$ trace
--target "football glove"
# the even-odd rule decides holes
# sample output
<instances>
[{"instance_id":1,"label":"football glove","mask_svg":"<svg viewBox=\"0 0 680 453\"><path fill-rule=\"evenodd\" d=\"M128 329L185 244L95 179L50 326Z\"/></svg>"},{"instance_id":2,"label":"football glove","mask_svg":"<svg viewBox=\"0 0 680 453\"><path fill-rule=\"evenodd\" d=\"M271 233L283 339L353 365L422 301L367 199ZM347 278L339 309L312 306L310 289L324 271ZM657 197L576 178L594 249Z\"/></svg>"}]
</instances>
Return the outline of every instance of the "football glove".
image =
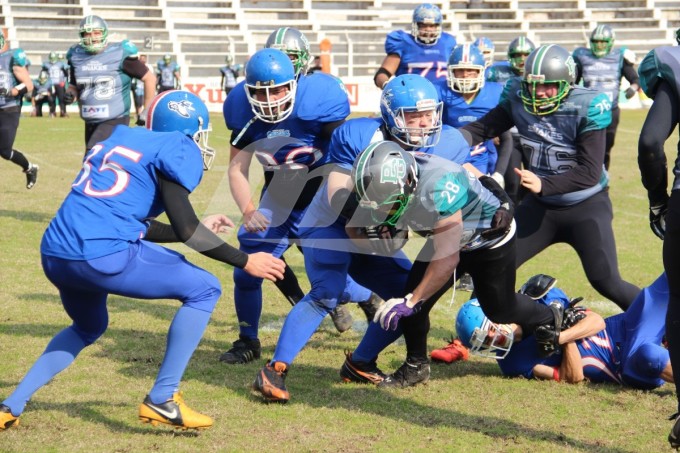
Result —
<instances>
[{"instance_id":1,"label":"football glove","mask_svg":"<svg viewBox=\"0 0 680 453\"><path fill-rule=\"evenodd\" d=\"M72 92L71 92L67 90L64 92L63 99L65 105L69 105L73 103L75 101L75 97Z\"/></svg>"},{"instance_id":2,"label":"football glove","mask_svg":"<svg viewBox=\"0 0 680 453\"><path fill-rule=\"evenodd\" d=\"M561 327L561 330L566 330L573 326L586 317L587 311L586 307L577 307L576 305L583 300L583 297L576 297L578 298L571 299L568 306L564 311L563 319Z\"/></svg>"},{"instance_id":3,"label":"football glove","mask_svg":"<svg viewBox=\"0 0 680 453\"><path fill-rule=\"evenodd\" d=\"M364 228L366 235L369 240L369 244L372 250L377 254L381 256L391 256L403 247L408 240L408 229L400 229L393 226L382 224L384 225L373 226Z\"/></svg>"},{"instance_id":4,"label":"football glove","mask_svg":"<svg viewBox=\"0 0 680 453\"><path fill-rule=\"evenodd\" d=\"M650 218L650 226L654 234L662 240L664 239L666 227L666 223L665 218L668 210L667 203L657 204L650 207L649 220Z\"/></svg>"},{"instance_id":5,"label":"football glove","mask_svg":"<svg viewBox=\"0 0 680 453\"><path fill-rule=\"evenodd\" d=\"M8 96L9 91L4 87L0 87L0 96L4 97L7 96Z\"/></svg>"},{"instance_id":6,"label":"football glove","mask_svg":"<svg viewBox=\"0 0 680 453\"><path fill-rule=\"evenodd\" d=\"M636 94L637 90L631 87L628 87L625 91L625 97L626 99L630 99Z\"/></svg>"},{"instance_id":7,"label":"football glove","mask_svg":"<svg viewBox=\"0 0 680 453\"><path fill-rule=\"evenodd\" d=\"M559 350L559 333L553 326L541 325L533 332L537 342L539 356L544 358L550 356Z\"/></svg>"},{"instance_id":8,"label":"football glove","mask_svg":"<svg viewBox=\"0 0 680 453\"><path fill-rule=\"evenodd\" d=\"M483 176L478 179L484 188L490 191L500 202L500 206L497 210L492 220L490 228L481 233L481 237L488 240L502 236L508 232L511 226L514 215L514 205L510 198L497 181L491 177L487 176Z\"/></svg>"},{"instance_id":9,"label":"football glove","mask_svg":"<svg viewBox=\"0 0 680 453\"><path fill-rule=\"evenodd\" d=\"M396 330L400 319L411 316L419 312L422 306L423 300L418 301L411 307L408 305L411 300L412 294L408 294L405 298L394 298L386 301L378 308L374 317L373 321L377 323L385 330Z\"/></svg>"}]
</instances>

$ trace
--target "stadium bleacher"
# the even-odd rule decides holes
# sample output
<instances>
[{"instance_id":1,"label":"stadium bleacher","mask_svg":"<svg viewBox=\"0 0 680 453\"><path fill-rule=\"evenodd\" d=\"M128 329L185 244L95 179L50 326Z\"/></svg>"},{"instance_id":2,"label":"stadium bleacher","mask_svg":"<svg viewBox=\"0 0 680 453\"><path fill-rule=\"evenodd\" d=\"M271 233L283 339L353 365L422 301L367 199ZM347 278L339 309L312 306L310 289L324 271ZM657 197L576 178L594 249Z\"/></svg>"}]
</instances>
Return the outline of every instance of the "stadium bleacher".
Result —
<instances>
[{"instance_id":1,"label":"stadium bleacher","mask_svg":"<svg viewBox=\"0 0 680 453\"><path fill-rule=\"evenodd\" d=\"M327 37L332 43L332 69L337 76L372 76L384 56L384 37L391 30L410 27L412 9L420 3L409 0L236 0L226 1L196 0L0 0L0 26L5 27L12 46L24 48L36 69L51 50L64 51L77 41L77 24L85 14L98 14L108 22L111 40L131 39L155 63L165 52L175 55L185 77L214 77L228 52L233 54L237 62L245 62L250 54L263 45L269 33L279 26L296 26L308 36L314 53L318 54L318 43ZM507 42L523 33L537 43L556 43L571 49L586 44L590 31L598 24L611 24L617 33L617 45L623 45L634 51L639 59L655 46L673 43L673 33L680 25L680 11L677 0L455 0L431 2L440 7L444 16L444 29L457 37L459 41L469 41L481 36L490 37L497 45L496 59L504 59Z\"/></svg>"}]
</instances>

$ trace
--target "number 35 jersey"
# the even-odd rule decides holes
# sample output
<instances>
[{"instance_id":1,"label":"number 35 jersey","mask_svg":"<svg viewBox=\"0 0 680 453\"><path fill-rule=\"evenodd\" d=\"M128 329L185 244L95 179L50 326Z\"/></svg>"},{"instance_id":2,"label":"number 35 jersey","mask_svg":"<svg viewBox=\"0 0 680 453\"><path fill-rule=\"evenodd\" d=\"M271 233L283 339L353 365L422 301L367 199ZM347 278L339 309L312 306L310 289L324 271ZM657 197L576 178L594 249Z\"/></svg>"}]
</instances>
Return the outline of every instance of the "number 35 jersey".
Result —
<instances>
[{"instance_id":1,"label":"number 35 jersey","mask_svg":"<svg viewBox=\"0 0 680 453\"><path fill-rule=\"evenodd\" d=\"M71 81L71 85L76 83L79 93L80 116L86 123L99 123L111 119L122 117L129 114L131 102L130 92L131 78L128 74L124 73L122 68L124 60L129 57L137 55L138 51L135 45L129 41L125 40L119 43L109 43L102 52L95 54L88 53L80 44L71 47L67 53L67 59L75 74L75 81Z\"/></svg>"},{"instance_id":2,"label":"number 35 jersey","mask_svg":"<svg viewBox=\"0 0 680 453\"><path fill-rule=\"evenodd\" d=\"M572 170L579 162L577 143L580 135L590 131L605 129L611 122L611 104L606 94L601 92L576 86L571 88L568 95L563 99L555 112L547 115L535 115L525 110L521 96L521 78L513 78L508 81L502 94L499 104L512 118L518 131L524 156L529 160L529 170L542 177L558 175ZM578 191L540 197L541 201L548 204L563 206L572 205L584 200L603 190L608 185L608 176L603 166L601 178L595 186Z\"/></svg>"},{"instance_id":3,"label":"number 35 jersey","mask_svg":"<svg viewBox=\"0 0 680 453\"><path fill-rule=\"evenodd\" d=\"M144 128L132 128L118 125L108 139L95 145L88 153L68 195L44 234L40 253L65 259L78 260L94 259L127 249L130 243L145 237L148 226L147 222L165 211L159 188L158 175L183 186L190 192L199 184L203 174L203 164L200 150L193 140L180 132L151 132Z\"/></svg>"}]
</instances>

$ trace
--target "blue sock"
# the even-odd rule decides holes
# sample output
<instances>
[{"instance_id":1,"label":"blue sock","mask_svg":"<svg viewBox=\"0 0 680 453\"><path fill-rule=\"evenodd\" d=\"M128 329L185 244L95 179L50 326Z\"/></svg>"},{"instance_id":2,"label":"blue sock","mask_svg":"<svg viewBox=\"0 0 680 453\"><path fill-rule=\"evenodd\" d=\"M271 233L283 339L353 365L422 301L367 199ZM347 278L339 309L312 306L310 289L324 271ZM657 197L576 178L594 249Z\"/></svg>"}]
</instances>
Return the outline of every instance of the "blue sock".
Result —
<instances>
[{"instance_id":1,"label":"blue sock","mask_svg":"<svg viewBox=\"0 0 680 453\"><path fill-rule=\"evenodd\" d=\"M155 383L149 394L151 401L156 404L160 404L168 400L178 390L180 381L188 363L199 343L210 319L211 313L183 305L177 312L169 328L167 339L167 348Z\"/></svg>"},{"instance_id":2,"label":"blue sock","mask_svg":"<svg viewBox=\"0 0 680 453\"><path fill-rule=\"evenodd\" d=\"M287 316L280 334L272 361L279 361L290 364L306 344L317 329L324 318L329 313L328 309L314 302L308 294L291 309Z\"/></svg>"},{"instance_id":3,"label":"blue sock","mask_svg":"<svg viewBox=\"0 0 680 453\"><path fill-rule=\"evenodd\" d=\"M400 327L395 331L391 330L387 331L381 328L378 323L370 322L368 327L360 343L352 354L352 359L358 361L371 361L376 357L388 346L398 339L402 335L402 331Z\"/></svg>"},{"instance_id":4,"label":"blue sock","mask_svg":"<svg viewBox=\"0 0 680 453\"><path fill-rule=\"evenodd\" d=\"M251 339L258 339L259 322L262 310L262 289L261 285L255 288L247 287L243 288L235 287L234 292L235 309L239 323L239 332L241 336Z\"/></svg>"},{"instance_id":5,"label":"blue sock","mask_svg":"<svg viewBox=\"0 0 680 453\"><path fill-rule=\"evenodd\" d=\"M12 415L19 416L24 410L26 404L35 392L50 381L53 377L66 368L73 362L81 350L88 346L78 334L72 325L57 334L50 342L43 353L34 364L12 394L2 403L11 409Z\"/></svg>"}]
</instances>

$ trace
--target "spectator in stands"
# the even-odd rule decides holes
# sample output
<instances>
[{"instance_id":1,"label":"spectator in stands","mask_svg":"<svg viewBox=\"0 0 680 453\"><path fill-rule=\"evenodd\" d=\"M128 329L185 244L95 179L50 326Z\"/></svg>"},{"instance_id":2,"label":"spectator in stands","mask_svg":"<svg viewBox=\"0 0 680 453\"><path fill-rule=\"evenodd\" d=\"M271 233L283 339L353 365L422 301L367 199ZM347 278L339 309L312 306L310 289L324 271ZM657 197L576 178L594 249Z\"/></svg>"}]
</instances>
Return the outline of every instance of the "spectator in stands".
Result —
<instances>
[{"instance_id":1,"label":"spectator in stands","mask_svg":"<svg viewBox=\"0 0 680 453\"><path fill-rule=\"evenodd\" d=\"M136 124L141 126L145 125L145 118L143 118L142 114L144 110L144 83L140 83L140 79L133 78L131 82L131 92L132 90L134 104L136 116ZM144 64L151 70L147 63L147 55L143 54L139 54L139 60Z\"/></svg>"},{"instance_id":2,"label":"spectator in stands","mask_svg":"<svg viewBox=\"0 0 680 453\"><path fill-rule=\"evenodd\" d=\"M42 69L48 72L52 85L52 95L54 102L58 102L60 110L60 117L68 117L64 100L64 96L67 82L68 82L68 67L64 61L60 61L56 51L51 51L48 57L48 61L43 63Z\"/></svg>"},{"instance_id":3,"label":"spectator in stands","mask_svg":"<svg viewBox=\"0 0 680 453\"><path fill-rule=\"evenodd\" d=\"M670 289L670 297L666 320L666 332L671 360L675 369L675 384L678 401L678 412L680 412L680 373L677 368L680 363L680 141L678 145L678 155L674 162L673 174L675 178L671 185L670 198L668 194L668 181L667 158L664 151L664 143L669 138L680 122L680 46L662 46L652 50L642 61L639 67L640 82L644 93L654 101L648 113L640 134L638 148L638 161L644 186L647 191L650 207L650 225L654 233L663 240L662 258ZM676 414L672 417L676 420L668 439L673 448L680 448L680 418ZM676 32L677 43L680 45L680 28Z\"/></svg>"},{"instance_id":4,"label":"spectator in stands","mask_svg":"<svg viewBox=\"0 0 680 453\"><path fill-rule=\"evenodd\" d=\"M158 86L158 92L168 91L166 90L181 89L181 82L180 67L176 62L172 60L172 56L169 54L165 54L162 59L157 62L156 74Z\"/></svg>"},{"instance_id":5,"label":"spectator in stands","mask_svg":"<svg viewBox=\"0 0 680 453\"><path fill-rule=\"evenodd\" d=\"M386 56L381 65L374 76L374 84L381 89L392 78L399 75L415 73L427 78L432 82L445 79L447 60L456 43L456 39L448 33L442 31L442 14L438 7L429 3L425 3L415 8L413 13L411 35L401 29L388 34L385 43Z\"/></svg>"},{"instance_id":6,"label":"spectator in stands","mask_svg":"<svg viewBox=\"0 0 680 453\"><path fill-rule=\"evenodd\" d=\"M26 176L26 189L31 189L36 183L38 171L38 166L29 162L23 153L13 148L14 142L19 124L23 99L24 95L33 91L33 83L26 67L26 54L21 48L9 49L5 50L6 41L1 30L0 33L0 155L3 159L8 160L21 167Z\"/></svg>"},{"instance_id":7,"label":"spectator in stands","mask_svg":"<svg viewBox=\"0 0 680 453\"><path fill-rule=\"evenodd\" d=\"M130 80L135 77L144 83L144 104L147 109L154 96L156 81L153 71L149 71L146 65L139 60L137 47L131 42L127 40L117 43L108 43L108 25L100 16L88 15L82 19L79 25L80 42L72 46L66 54L70 72L69 87L65 96L65 103L69 104L78 99L81 117L85 122L85 142L87 151L98 142L106 139L117 125L130 125L131 86Z\"/></svg>"},{"instance_id":8,"label":"spectator in stands","mask_svg":"<svg viewBox=\"0 0 680 453\"><path fill-rule=\"evenodd\" d=\"M220 85L225 94L226 97L232 89L236 86L237 80L240 75L241 68L241 64L234 65L234 61L232 55L227 55L225 58L225 66L220 68L221 80Z\"/></svg>"},{"instance_id":9,"label":"spectator in stands","mask_svg":"<svg viewBox=\"0 0 680 453\"><path fill-rule=\"evenodd\" d=\"M34 87L31 98L32 105L33 107L32 116L43 117L42 108L45 103L47 103L49 107L49 117L52 118L56 116L56 100L53 94L53 83L49 76L48 72L45 70L41 70L38 78L34 80Z\"/></svg>"},{"instance_id":10,"label":"spectator in stands","mask_svg":"<svg viewBox=\"0 0 680 453\"><path fill-rule=\"evenodd\" d=\"M507 53L508 60L494 63L487 71L486 80L490 82L496 82L504 85L510 77L522 77L525 62L528 56L535 48L534 43L525 36L519 36L510 42ZM504 188L515 204L519 201L519 192L520 184L519 178L514 171L515 168L521 168L523 158L521 145L516 126L511 129L513 141L513 145L506 170L503 176L505 184Z\"/></svg>"},{"instance_id":11,"label":"spectator in stands","mask_svg":"<svg viewBox=\"0 0 680 453\"><path fill-rule=\"evenodd\" d=\"M612 226L613 212L607 188L608 176L603 166L605 139L605 130L611 119L609 99L605 93L574 86L576 70L572 55L565 49L556 45L545 45L537 48L527 57L523 78L511 78L506 84L499 105L478 120L462 127L472 135L471 143L480 143L516 126L523 146L530 157L528 169L514 169L528 193L519 204L515 212L517 224L517 268L552 244L563 242L572 246L579 256L588 280L598 292L626 311L640 290L622 279L618 270L617 254Z\"/></svg>"},{"instance_id":12,"label":"spectator in stands","mask_svg":"<svg viewBox=\"0 0 680 453\"><path fill-rule=\"evenodd\" d=\"M624 47L614 48L615 32L609 25L599 25L592 32L590 36L590 48L580 47L573 51L573 55L577 68L576 84L583 80L583 85L588 88L593 88L606 93L611 105L612 120L606 130L606 142L604 162L605 168L609 170L611 149L614 145L615 137L620 118L619 93L622 76L631 84L625 91L626 100L632 98L639 89L639 77L634 68L635 60L635 55Z\"/></svg>"}]
</instances>

